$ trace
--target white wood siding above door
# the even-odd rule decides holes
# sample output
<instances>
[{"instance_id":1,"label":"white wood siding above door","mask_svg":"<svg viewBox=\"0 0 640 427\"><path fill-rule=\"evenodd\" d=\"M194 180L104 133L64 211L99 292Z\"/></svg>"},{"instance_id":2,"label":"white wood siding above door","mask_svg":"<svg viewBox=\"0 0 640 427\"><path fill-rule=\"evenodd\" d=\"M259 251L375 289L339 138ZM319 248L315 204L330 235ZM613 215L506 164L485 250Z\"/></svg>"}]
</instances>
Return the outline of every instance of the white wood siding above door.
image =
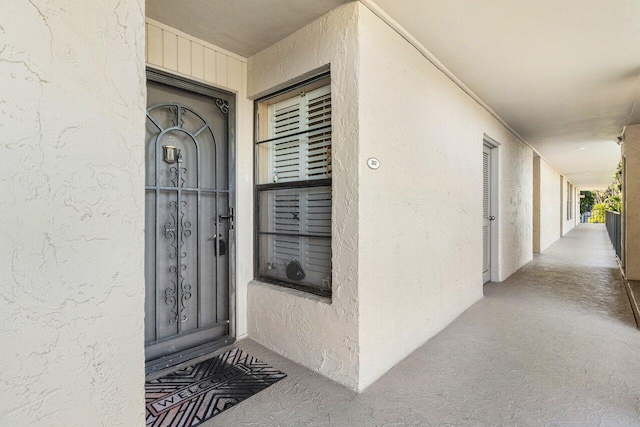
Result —
<instances>
[{"instance_id":1,"label":"white wood siding above door","mask_svg":"<svg viewBox=\"0 0 640 427\"><path fill-rule=\"evenodd\" d=\"M243 63L246 64L246 59L242 57L200 40L151 19L147 18L146 23L147 48L146 53L146 61L150 65L162 68L225 88L240 92L243 88Z\"/></svg>"}]
</instances>

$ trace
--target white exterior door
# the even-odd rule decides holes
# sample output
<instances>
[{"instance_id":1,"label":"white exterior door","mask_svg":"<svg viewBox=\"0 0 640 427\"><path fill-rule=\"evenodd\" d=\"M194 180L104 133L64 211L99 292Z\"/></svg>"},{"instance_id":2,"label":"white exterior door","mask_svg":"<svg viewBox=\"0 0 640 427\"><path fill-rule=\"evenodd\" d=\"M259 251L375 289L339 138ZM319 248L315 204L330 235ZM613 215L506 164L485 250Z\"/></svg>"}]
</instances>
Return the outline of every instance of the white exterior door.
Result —
<instances>
[{"instance_id":1,"label":"white exterior door","mask_svg":"<svg viewBox=\"0 0 640 427\"><path fill-rule=\"evenodd\" d=\"M491 280L491 228L492 222L495 218L492 214L491 209L492 205L491 182L491 148L483 145L483 284Z\"/></svg>"}]
</instances>

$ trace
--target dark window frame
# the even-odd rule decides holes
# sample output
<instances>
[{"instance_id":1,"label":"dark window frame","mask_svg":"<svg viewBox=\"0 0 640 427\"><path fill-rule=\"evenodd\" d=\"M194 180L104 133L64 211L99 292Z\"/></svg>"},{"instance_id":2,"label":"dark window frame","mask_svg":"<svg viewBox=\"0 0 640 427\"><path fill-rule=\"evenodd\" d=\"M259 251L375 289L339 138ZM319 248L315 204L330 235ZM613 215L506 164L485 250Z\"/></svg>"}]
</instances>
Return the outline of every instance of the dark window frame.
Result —
<instances>
[{"instance_id":1,"label":"dark window frame","mask_svg":"<svg viewBox=\"0 0 640 427\"><path fill-rule=\"evenodd\" d=\"M259 144L269 141L259 139L259 106L262 102L293 91L316 82L330 77L330 72L326 71L310 78L255 100L254 105L254 122L253 155L254 183L253 187L254 205L254 227L253 238L254 260L254 280L293 289L323 297L331 298L333 290L319 287L308 284L302 284L283 279L276 279L260 274L260 238L262 234L260 224L260 192L278 189L303 188L310 188L324 186L332 187L332 178L288 182L259 184L258 155ZM330 221L333 225L333 216ZM332 237L327 237L333 242ZM330 272L333 274L333 267Z\"/></svg>"}]
</instances>

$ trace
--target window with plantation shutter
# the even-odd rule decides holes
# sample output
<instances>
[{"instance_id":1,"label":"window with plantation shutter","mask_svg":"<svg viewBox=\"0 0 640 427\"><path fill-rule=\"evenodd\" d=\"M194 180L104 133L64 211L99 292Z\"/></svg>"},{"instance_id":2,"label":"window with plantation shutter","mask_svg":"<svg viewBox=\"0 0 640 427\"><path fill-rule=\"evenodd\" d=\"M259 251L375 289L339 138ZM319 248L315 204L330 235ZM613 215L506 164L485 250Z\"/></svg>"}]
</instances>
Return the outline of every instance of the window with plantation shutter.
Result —
<instances>
[{"instance_id":1,"label":"window with plantation shutter","mask_svg":"<svg viewBox=\"0 0 640 427\"><path fill-rule=\"evenodd\" d=\"M573 219L573 185L568 182L567 183L567 220Z\"/></svg>"},{"instance_id":2,"label":"window with plantation shutter","mask_svg":"<svg viewBox=\"0 0 640 427\"><path fill-rule=\"evenodd\" d=\"M573 205L574 201L573 196L574 191L573 190L573 185L568 182L567 183L567 199L566 197L567 203L567 220L569 220L573 219Z\"/></svg>"},{"instance_id":3,"label":"window with plantation shutter","mask_svg":"<svg viewBox=\"0 0 640 427\"><path fill-rule=\"evenodd\" d=\"M257 249L256 276L260 279L326 296L331 294L331 96L328 76L324 76L272 97L258 101L256 120L258 139L256 143L256 202L257 228L256 243Z\"/></svg>"}]
</instances>

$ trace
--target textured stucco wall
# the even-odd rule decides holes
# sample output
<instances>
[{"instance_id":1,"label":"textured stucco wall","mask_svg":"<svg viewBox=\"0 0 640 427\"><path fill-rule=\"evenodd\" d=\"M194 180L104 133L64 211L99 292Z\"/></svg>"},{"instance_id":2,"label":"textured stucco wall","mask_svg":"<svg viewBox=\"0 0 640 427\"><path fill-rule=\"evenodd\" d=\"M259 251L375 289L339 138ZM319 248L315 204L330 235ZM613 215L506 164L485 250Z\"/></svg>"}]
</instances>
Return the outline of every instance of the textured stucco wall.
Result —
<instances>
[{"instance_id":1,"label":"textured stucco wall","mask_svg":"<svg viewBox=\"0 0 640 427\"><path fill-rule=\"evenodd\" d=\"M350 3L339 7L274 45L248 59L248 94L252 97L286 86L306 74L330 64L332 92L333 227L332 231L333 259L333 296L330 302L284 288L253 282L248 287L248 326L249 336L267 347L348 387L356 390L358 383L358 306L357 302L358 206L358 102L358 56L357 33L358 3Z\"/></svg>"},{"instance_id":2,"label":"textured stucco wall","mask_svg":"<svg viewBox=\"0 0 640 427\"><path fill-rule=\"evenodd\" d=\"M539 253L544 252L547 248L561 237L560 223L559 219L561 214L562 206L560 188L560 183L561 175L543 159L538 157L534 159L534 252ZM536 197L538 200L538 205L536 208ZM536 174L538 179L537 183L535 182Z\"/></svg>"},{"instance_id":3,"label":"textured stucco wall","mask_svg":"<svg viewBox=\"0 0 640 427\"><path fill-rule=\"evenodd\" d=\"M144 418L143 294L144 218L144 0L64 1L0 1L0 146L2 196L0 200L0 337L3 344L0 369L0 423L4 426L143 426Z\"/></svg>"},{"instance_id":4,"label":"textured stucco wall","mask_svg":"<svg viewBox=\"0 0 640 427\"><path fill-rule=\"evenodd\" d=\"M625 188L623 212L624 232L623 238L625 263L625 273L628 280L640 280L640 168L640 124L626 127L624 135L624 141L622 145L622 154L626 157L625 170Z\"/></svg>"},{"instance_id":5,"label":"textured stucco wall","mask_svg":"<svg viewBox=\"0 0 640 427\"><path fill-rule=\"evenodd\" d=\"M542 252L561 237L560 224L558 220L561 210L561 196L558 185L560 181L560 175L551 165L541 158L540 167L540 191L541 197L540 216L541 220L540 243L540 251Z\"/></svg>"},{"instance_id":6,"label":"textured stucco wall","mask_svg":"<svg viewBox=\"0 0 640 427\"><path fill-rule=\"evenodd\" d=\"M499 172L499 261L499 277L504 279L532 258L532 198L533 174L531 149L519 141L485 110L437 69L414 48L363 5L359 18L360 66L359 78L360 166L359 287L360 390L364 388L443 328L482 296L482 158L484 133L498 142ZM365 167L367 157L377 157L382 164L377 171Z\"/></svg>"},{"instance_id":7,"label":"textured stucco wall","mask_svg":"<svg viewBox=\"0 0 640 427\"><path fill-rule=\"evenodd\" d=\"M527 263L533 258L532 249L532 206L533 178L532 161L533 151L523 143L518 140L495 120L491 117L487 122L495 124L500 135L505 134L504 139L493 138L502 143L499 149L499 240L499 252L498 256L499 270L499 281L503 281ZM486 133L493 137L491 132Z\"/></svg>"}]
</instances>

